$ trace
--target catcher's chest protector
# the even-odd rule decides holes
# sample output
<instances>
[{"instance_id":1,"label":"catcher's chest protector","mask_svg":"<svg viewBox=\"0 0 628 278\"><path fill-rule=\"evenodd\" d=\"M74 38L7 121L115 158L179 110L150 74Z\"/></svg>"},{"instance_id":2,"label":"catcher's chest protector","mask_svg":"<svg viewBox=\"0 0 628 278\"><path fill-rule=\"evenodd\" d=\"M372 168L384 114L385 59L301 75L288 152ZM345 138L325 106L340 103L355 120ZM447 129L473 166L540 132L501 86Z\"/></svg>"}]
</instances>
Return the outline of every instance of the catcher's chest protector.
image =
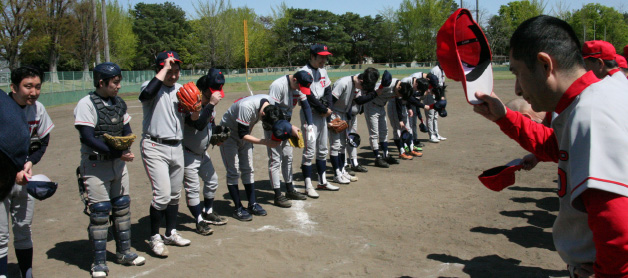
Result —
<instances>
[{"instance_id":1,"label":"catcher's chest protector","mask_svg":"<svg viewBox=\"0 0 628 278\"><path fill-rule=\"evenodd\" d=\"M113 136L122 136L122 134L124 123L124 116L126 113L127 108L125 102L121 98L116 96L114 100L115 104L110 106L106 106L101 98L93 92L90 94L90 98L97 112L97 124L95 127L95 137L102 138L102 135L106 133Z\"/></svg>"}]
</instances>

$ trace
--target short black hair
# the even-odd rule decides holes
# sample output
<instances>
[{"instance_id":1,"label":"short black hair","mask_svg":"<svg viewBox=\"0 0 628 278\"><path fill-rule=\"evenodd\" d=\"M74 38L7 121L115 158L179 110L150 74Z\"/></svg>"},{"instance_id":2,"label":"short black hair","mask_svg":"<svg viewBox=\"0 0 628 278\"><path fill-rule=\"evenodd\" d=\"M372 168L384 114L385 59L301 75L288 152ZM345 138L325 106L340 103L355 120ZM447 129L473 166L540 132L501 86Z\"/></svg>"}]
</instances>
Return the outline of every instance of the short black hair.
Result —
<instances>
[{"instance_id":1,"label":"short black hair","mask_svg":"<svg viewBox=\"0 0 628 278\"><path fill-rule=\"evenodd\" d=\"M262 125L264 130L271 130L274 123L280 120L285 120L285 116L279 107L275 105L267 105L263 110L264 115L262 117Z\"/></svg>"},{"instance_id":2,"label":"short black hair","mask_svg":"<svg viewBox=\"0 0 628 278\"><path fill-rule=\"evenodd\" d=\"M31 77L39 77L42 83L44 82L43 73L41 70L33 66L26 65L18 68L12 71L11 72L11 83L17 86L21 83L23 79Z\"/></svg>"},{"instance_id":3,"label":"short black hair","mask_svg":"<svg viewBox=\"0 0 628 278\"><path fill-rule=\"evenodd\" d=\"M584 61L581 52L581 44L574 31L568 23L560 19L545 15L541 15L529 19L520 24L510 39L510 49L513 58L524 62L530 71L534 71L534 66L537 60L537 53L542 52L547 53L557 61L557 68L565 70L570 70L578 68L584 68Z\"/></svg>"},{"instance_id":4,"label":"short black hair","mask_svg":"<svg viewBox=\"0 0 628 278\"><path fill-rule=\"evenodd\" d=\"M414 94L412 85L409 84L404 82L401 82L401 87L399 90L399 94L401 95L402 99L406 100L413 96L413 94Z\"/></svg>"},{"instance_id":5,"label":"short black hair","mask_svg":"<svg viewBox=\"0 0 628 278\"><path fill-rule=\"evenodd\" d=\"M108 86L110 82L113 78L117 77L119 76L121 80L122 79L122 75L118 75L112 77L106 78L99 78L99 74L95 72L94 73L94 84L95 88L100 88L99 81L102 80L104 85L104 86Z\"/></svg>"},{"instance_id":6,"label":"short black hair","mask_svg":"<svg viewBox=\"0 0 628 278\"><path fill-rule=\"evenodd\" d=\"M417 90L421 93L423 93L427 91L429 87L429 81L425 78L418 78L416 79L417 85Z\"/></svg>"},{"instance_id":7,"label":"short black hair","mask_svg":"<svg viewBox=\"0 0 628 278\"><path fill-rule=\"evenodd\" d=\"M364 90L369 91L373 91L377 82L379 78L379 71L373 67L369 67L362 73L358 75L358 79L363 81L362 82L362 86Z\"/></svg>"},{"instance_id":8,"label":"short black hair","mask_svg":"<svg viewBox=\"0 0 628 278\"><path fill-rule=\"evenodd\" d=\"M613 60L603 60L604 62L605 67L608 68L612 68L610 69L617 68L619 67L617 61Z\"/></svg>"}]
</instances>

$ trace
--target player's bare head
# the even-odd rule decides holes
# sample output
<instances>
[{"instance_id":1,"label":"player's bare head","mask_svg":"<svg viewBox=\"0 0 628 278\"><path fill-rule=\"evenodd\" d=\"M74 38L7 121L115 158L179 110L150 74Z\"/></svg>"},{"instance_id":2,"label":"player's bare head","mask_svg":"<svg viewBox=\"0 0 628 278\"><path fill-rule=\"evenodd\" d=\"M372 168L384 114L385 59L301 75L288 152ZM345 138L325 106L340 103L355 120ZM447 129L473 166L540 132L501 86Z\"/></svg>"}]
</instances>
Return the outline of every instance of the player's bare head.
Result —
<instances>
[{"instance_id":1,"label":"player's bare head","mask_svg":"<svg viewBox=\"0 0 628 278\"><path fill-rule=\"evenodd\" d=\"M409 84L404 82L401 82L400 87L397 93L398 93L398 96L405 100L409 99L413 94L414 92L412 87L413 86Z\"/></svg>"},{"instance_id":2,"label":"player's bare head","mask_svg":"<svg viewBox=\"0 0 628 278\"><path fill-rule=\"evenodd\" d=\"M538 54L542 52L548 54L555 62L555 66L557 70L572 71L584 68L584 63L581 51L581 45L574 31L568 23L560 19L550 16L542 15L527 20L518 26L510 40L510 52L511 58L524 62L527 67L531 72L535 72L535 66L538 60Z\"/></svg>"},{"instance_id":3,"label":"player's bare head","mask_svg":"<svg viewBox=\"0 0 628 278\"><path fill-rule=\"evenodd\" d=\"M264 130L271 130L274 123L285 118L283 113L279 107L274 105L267 105L267 106L263 108L262 115L262 125Z\"/></svg>"},{"instance_id":4,"label":"player's bare head","mask_svg":"<svg viewBox=\"0 0 628 278\"><path fill-rule=\"evenodd\" d=\"M538 123L542 122L545 116L545 112L537 112L533 110L531 106L528 102L521 98L516 98L506 103L505 106L514 111L520 112L524 116L529 118Z\"/></svg>"},{"instance_id":5,"label":"player's bare head","mask_svg":"<svg viewBox=\"0 0 628 278\"><path fill-rule=\"evenodd\" d=\"M23 66L16 69L11 72L11 86L10 84L13 99L20 105L33 105L39 97L43 80L43 72L38 69L38 68L30 66Z\"/></svg>"},{"instance_id":6,"label":"player's bare head","mask_svg":"<svg viewBox=\"0 0 628 278\"><path fill-rule=\"evenodd\" d=\"M420 92L420 93L424 93L428 90L429 86L429 83L428 79L424 78L417 78L415 81L416 86L416 90Z\"/></svg>"},{"instance_id":7,"label":"player's bare head","mask_svg":"<svg viewBox=\"0 0 628 278\"><path fill-rule=\"evenodd\" d=\"M376 68L369 67L362 73L358 75L358 80L360 81L362 89L366 91L367 92L374 91L375 87L376 84L379 78L379 72Z\"/></svg>"}]
</instances>

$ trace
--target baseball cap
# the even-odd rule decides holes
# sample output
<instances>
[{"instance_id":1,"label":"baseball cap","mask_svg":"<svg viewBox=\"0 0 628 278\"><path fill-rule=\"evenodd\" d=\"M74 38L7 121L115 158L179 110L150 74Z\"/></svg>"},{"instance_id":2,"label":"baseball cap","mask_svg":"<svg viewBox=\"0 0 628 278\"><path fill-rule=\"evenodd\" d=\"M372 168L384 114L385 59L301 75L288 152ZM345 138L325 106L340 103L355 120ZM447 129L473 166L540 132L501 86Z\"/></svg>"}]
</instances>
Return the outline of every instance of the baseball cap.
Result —
<instances>
[{"instance_id":1,"label":"baseball cap","mask_svg":"<svg viewBox=\"0 0 628 278\"><path fill-rule=\"evenodd\" d=\"M225 84L225 79L223 74L220 70L213 68L211 69L210 69L207 75L208 79L208 87L210 90L212 94L216 92L221 92L221 97L225 98L224 97L223 85Z\"/></svg>"},{"instance_id":2,"label":"baseball cap","mask_svg":"<svg viewBox=\"0 0 628 278\"><path fill-rule=\"evenodd\" d=\"M284 120L279 120L273 124L271 138L271 140L278 141L284 141L290 138L292 133L292 126L288 121Z\"/></svg>"},{"instance_id":3,"label":"baseball cap","mask_svg":"<svg viewBox=\"0 0 628 278\"><path fill-rule=\"evenodd\" d=\"M628 68L628 63L624 56L622 56L616 53L615 60L618 64L618 67L621 68Z\"/></svg>"},{"instance_id":4,"label":"baseball cap","mask_svg":"<svg viewBox=\"0 0 628 278\"><path fill-rule=\"evenodd\" d=\"M328 51L328 47L326 45L322 44L313 44L310 48L310 52L313 54L322 55L326 56L327 55L332 55L332 53Z\"/></svg>"},{"instance_id":5,"label":"baseball cap","mask_svg":"<svg viewBox=\"0 0 628 278\"><path fill-rule=\"evenodd\" d=\"M177 53L174 51L164 51L157 54L155 65L163 66L166 59L170 57L174 57L176 62L178 62L182 63L182 62L179 57L178 53Z\"/></svg>"},{"instance_id":6,"label":"baseball cap","mask_svg":"<svg viewBox=\"0 0 628 278\"><path fill-rule=\"evenodd\" d=\"M94 82L95 86L98 86L99 81L105 79L120 75L121 75L121 71L120 67L116 64L111 62L105 62L95 66L93 70L94 74Z\"/></svg>"},{"instance_id":7,"label":"baseball cap","mask_svg":"<svg viewBox=\"0 0 628 278\"><path fill-rule=\"evenodd\" d=\"M506 165L495 167L485 171L481 174L478 178L486 187L494 191L498 192L511 185L515 183L515 171L522 169L523 165L520 165L521 159L515 159Z\"/></svg>"},{"instance_id":8,"label":"baseball cap","mask_svg":"<svg viewBox=\"0 0 628 278\"><path fill-rule=\"evenodd\" d=\"M589 58L598 58L604 60L615 60L616 51L613 45L608 42L600 40L595 40L591 41L586 41L583 46L582 51L582 55L584 59Z\"/></svg>"},{"instance_id":9,"label":"baseball cap","mask_svg":"<svg viewBox=\"0 0 628 278\"><path fill-rule=\"evenodd\" d=\"M297 83L299 84L299 88L302 93L306 95L310 95L311 93L310 86L313 81L313 77L312 76L309 72L303 70L295 73L293 76L297 79Z\"/></svg>"},{"instance_id":10,"label":"baseball cap","mask_svg":"<svg viewBox=\"0 0 628 278\"><path fill-rule=\"evenodd\" d=\"M438 32L437 37L437 58L446 76L455 81L461 81L469 104L478 104L483 102L475 97L475 92L481 92L489 94L493 91L493 75L491 61L491 51L487 40L480 26L474 21L470 12L466 9L457 9L445 22Z\"/></svg>"},{"instance_id":11,"label":"baseball cap","mask_svg":"<svg viewBox=\"0 0 628 278\"><path fill-rule=\"evenodd\" d=\"M390 86L392 82L392 75L386 69L382 75L381 83L380 84L379 89Z\"/></svg>"},{"instance_id":12,"label":"baseball cap","mask_svg":"<svg viewBox=\"0 0 628 278\"><path fill-rule=\"evenodd\" d=\"M360 135L356 133L349 133L347 136L347 144L355 148L359 147L361 140Z\"/></svg>"},{"instance_id":13,"label":"baseball cap","mask_svg":"<svg viewBox=\"0 0 628 278\"><path fill-rule=\"evenodd\" d=\"M40 174L34 176L28 181L27 186L27 190L28 194L35 198L39 200L43 200L48 198L55 193L58 186L57 182L52 182L47 176Z\"/></svg>"}]
</instances>

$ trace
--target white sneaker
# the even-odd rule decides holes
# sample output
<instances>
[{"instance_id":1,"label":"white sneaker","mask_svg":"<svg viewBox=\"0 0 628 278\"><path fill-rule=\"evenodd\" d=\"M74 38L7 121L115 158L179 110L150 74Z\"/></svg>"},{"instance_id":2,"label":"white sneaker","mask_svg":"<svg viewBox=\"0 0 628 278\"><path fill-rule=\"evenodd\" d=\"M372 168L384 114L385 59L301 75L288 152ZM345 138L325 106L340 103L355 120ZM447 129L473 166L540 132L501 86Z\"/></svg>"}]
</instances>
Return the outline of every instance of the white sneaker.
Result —
<instances>
[{"instance_id":1,"label":"white sneaker","mask_svg":"<svg viewBox=\"0 0 628 278\"><path fill-rule=\"evenodd\" d=\"M170 237L164 236L164 244L168 245L185 246L186 246L190 245L191 241L180 236L175 229L173 229Z\"/></svg>"},{"instance_id":2,"label":"white sneaker","mask_svg":"<svg viewBox=\"0 0 628 278\"><path fill-rule=\"evenodd\" d=\"M167 248L164 244L164 242L161 236L161 235L158 234L151 236L149 244L154 254L161 257L167 257L169 253L168 249Z\"/></svg>"},{"instance_id":3,"label":"white sneaker","mask_svg":"<svg viewBox=\"0 0 628 278\"><path fill-rule=\"evenodd\" d=\"M310 186L311 187L306 187L305 192L306 195L311 198L318 198L319 196L319 195L314 188Z\"/></svg>"},{"instance_id":4,"label":"white sneaker","mask_svg":"<svg viewBox=\"0 0 628 278\"><path fill-rule=\"evenodd\" d=\"M344 175L338 175L333 178L333 182L335 183L342 184L349 184L351 181L343 176Z\"/></svg>"},{"instance_id":5,"label":"white sneaker","mask_svg":"<svg viewBox=\"0 0 628 278\"><path fill-rule=\"evenodd\" d=\"M444 141L448 139L439 135L437 137L440 141Z\"/></svg>"},{"instance_id":6,"label":"white sneaker","mask_svg":"<svg viewBox=\"0 0 628 278\"><path fill-rule=\"evenodd\" d=\"M324 183L326 184L318 184L317 188L322 190L337 191L340 189L339 187L332 185L328 183Z\"/></svg>"},{"instance_id":7,"label":"white sneaker","mask_svg":"<svg viewBox=\"0 0 628 278\"><path fill-rule=\"evenodd\" d=\"M358 181L358 177L354 176L352 176L345 171L343 171L342 174L343 177L351 182L355 182Z\"/></svg>"},{"instance_id":8,"label":"white sneaker","mask_svg":"<svg viewBox=\"0 0 628 278\"><path fill-rule=\"evenodd\" d=\"M438 143L441 141L437 138L439 137L433 136L431 136L429 140L430 142L434 143Z\"/></svg>"}]
</instances>

